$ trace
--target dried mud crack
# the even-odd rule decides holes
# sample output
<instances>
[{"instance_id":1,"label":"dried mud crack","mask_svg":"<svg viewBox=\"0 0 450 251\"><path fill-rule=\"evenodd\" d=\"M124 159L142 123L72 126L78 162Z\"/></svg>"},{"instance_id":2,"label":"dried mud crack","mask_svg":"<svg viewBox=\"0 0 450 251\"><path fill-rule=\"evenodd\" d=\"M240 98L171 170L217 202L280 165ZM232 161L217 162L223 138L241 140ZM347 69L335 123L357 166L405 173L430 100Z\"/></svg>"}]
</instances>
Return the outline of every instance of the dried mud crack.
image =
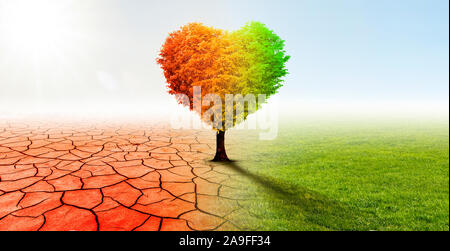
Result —
<instances>
[{"instance_id":1,"label":"dried mud crack","mask_svg":"<svg viewBox=\"0 0 450 251\"><path fill-rule=\"evenodd\" d=\"M0 122L0 230L57 231L143 231L240 230L239 226L230 216L241 211L235 177L239 175L219 163L211 163L215 148L215 137L211 131L181 131L171 130L165 125L129 125L32 123L14 123Z\"/></svg>"}]
</instances>

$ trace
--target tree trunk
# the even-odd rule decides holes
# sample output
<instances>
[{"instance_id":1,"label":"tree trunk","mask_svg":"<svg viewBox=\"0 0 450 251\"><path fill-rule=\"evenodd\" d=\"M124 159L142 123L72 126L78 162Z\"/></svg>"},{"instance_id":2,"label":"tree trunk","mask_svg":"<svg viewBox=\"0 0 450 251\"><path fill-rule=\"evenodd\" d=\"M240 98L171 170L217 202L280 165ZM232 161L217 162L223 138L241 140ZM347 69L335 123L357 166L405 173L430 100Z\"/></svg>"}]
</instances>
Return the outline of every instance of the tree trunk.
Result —
<instances>
[{"instance_id":1,"label":"tree trunk","mask_svg":"<svg viewBox=\"0 0 450 251\"><path fill-rule=\"evenodd\" d=\"M219 162L223 162L230 161L227 156L225 148L225 131L219 131L217 134L217 138L216 140L217 144L216 155L213 161Z\"/></svg>"}]
</instances>

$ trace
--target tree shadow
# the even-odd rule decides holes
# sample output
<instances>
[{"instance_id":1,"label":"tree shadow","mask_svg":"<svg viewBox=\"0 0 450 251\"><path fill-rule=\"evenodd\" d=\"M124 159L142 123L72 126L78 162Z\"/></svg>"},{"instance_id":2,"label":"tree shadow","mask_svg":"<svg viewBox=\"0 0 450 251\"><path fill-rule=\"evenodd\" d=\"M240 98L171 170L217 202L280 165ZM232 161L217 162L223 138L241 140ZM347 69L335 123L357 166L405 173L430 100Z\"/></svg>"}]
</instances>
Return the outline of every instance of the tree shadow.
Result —
<instances>
[{"instance_id":1,"label":"tree shadow","mask_svg":"<svg viewBox=\"0 0 450 251\"><path fill-rule=\"evenodd\" d=\"M257 193L252 197L269 201L272 208L276 211L276 215L283 215L280 217L290 217L294 211L302 214L305 220L321 229L336 230L373 230L379 227L379 218L372 213L362 211L356 207L331 199L324 195L309 189L284 182L284 181L256 174L242 167L235 161L230 161L223 164L251 181L257 185Z\"/></svg>"}]
</instances>

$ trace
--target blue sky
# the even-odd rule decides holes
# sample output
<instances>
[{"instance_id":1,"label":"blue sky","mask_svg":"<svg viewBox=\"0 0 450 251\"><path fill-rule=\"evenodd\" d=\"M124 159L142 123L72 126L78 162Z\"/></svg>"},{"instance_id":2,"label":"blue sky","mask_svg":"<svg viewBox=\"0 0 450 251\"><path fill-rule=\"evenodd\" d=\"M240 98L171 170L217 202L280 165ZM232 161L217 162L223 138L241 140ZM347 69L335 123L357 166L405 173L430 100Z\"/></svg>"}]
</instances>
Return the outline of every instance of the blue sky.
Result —
<instances>
[{"instance_id":1,"label":"blue sky","mask_svg":"<svg viewBox=\"0 0 450 251\"><path fill-rule=\"evenodd\" d=\"M159 6L166 17L157 17L158 27L170 30L187 22L197 21L227 29L237 29L246 22L253 20L264 22L286 40L287 50L292 57L289 67L291 75L286 79L285 93L294 93L306 99L384 99L423 100L448 99L449 67L448 0L398 0L394 1L350 0L339 1L331 0L310 1L288 0L281 1L253 0L198 1L165 1L169 6ZM152 24L151 17L144 17L146 12L152 8L150 4L144 4L149 8L140 8L143 1L120 1L121 9L128 15L133 16L129 24L136 27L136 32L145 32Z\"/></svg>"},{"instance_id":2,"label":"blue sky","mask_svg":"<svg viewBox=\"0 0 450 251\"><path fill-rule=\"evenodd\" d=\"M85 39L78 44L76 56L66 52L66 58L59 70L62 74L44 78L52 72L51 67L40 67L49 71L40 73L40 100L53 100L57 103L84 100L88 102L111 102L121 97L122 102L141 103L151 102L160 103L170 98L166 93L162 73L154 61L160 47L168 33L189 22L199 22L225 29L237 29L248 21L261 21L286 40L286 49L292 57L289 66L290 73L279 95L282 100L291 102L308 100L340 103L377 102L448 102L449 87L449 2L445 0L341 0L280 0L276 1L260 0L175 0L157 1L135 0L94 0L90 1L70 1L67 9L76 10L78 19L73 19L68 27ZM0 69L0 98L17 97L24 94L13 87L18 78L11 75L13 71ZM33 86L37 76L31 74L20 82L21 86ZM63 78L70 75L77 75L78 81ZM36 99L34 91L28 91L27 96ZM60 99L62 92L67 98ZM22 70L32 72L30 67ZM56 84L51 81L65 84Z\"/></svg>"}]
</instances>

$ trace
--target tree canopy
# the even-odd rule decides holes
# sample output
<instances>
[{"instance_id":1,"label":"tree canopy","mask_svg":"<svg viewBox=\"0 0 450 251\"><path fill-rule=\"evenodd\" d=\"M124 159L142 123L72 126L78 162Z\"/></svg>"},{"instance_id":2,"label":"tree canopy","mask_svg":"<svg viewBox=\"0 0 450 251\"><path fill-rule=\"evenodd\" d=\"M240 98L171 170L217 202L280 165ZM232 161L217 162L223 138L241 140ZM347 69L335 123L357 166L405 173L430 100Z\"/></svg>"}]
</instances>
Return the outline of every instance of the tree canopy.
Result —
<instances>
[{"instance_id":1,"label":"tree canopy","mask_svg":"<svg viewBox=\"0 0 450 251\"><path fill-rule=\"evenodd\" d=\"M284 41L277 35L263 24L258 22L250 22L237 31L230 32L196 23L191 23L170 34L161 49L160 55L157 60L163 69L170 93L174 95L183 94L190 99L190 108L194 110L194 87L201 87L202 99L208 94L215 94L219 96L222 102L221 118L224 126L218 129L214 124L214 129L223 131L246 119L248 115L257 110L261 104L260 100L254 110L246 103L239 109L239 103L234 104L232 111L228 107L228 112L232 112L234 118L233 123L225 126L226 111L225 104L227 94L240 94L244 96L251 94L256 96L264 94L267 98L276 93L282 85L284 76L288 73L286 64L290 57L286 55ZM198 112L202 115L212 106L203 106ZM236 110L244 110L240 121L237 118ZM204 118L205 122L212 124L212 119Z\"/></svg>"}]
</instances>

